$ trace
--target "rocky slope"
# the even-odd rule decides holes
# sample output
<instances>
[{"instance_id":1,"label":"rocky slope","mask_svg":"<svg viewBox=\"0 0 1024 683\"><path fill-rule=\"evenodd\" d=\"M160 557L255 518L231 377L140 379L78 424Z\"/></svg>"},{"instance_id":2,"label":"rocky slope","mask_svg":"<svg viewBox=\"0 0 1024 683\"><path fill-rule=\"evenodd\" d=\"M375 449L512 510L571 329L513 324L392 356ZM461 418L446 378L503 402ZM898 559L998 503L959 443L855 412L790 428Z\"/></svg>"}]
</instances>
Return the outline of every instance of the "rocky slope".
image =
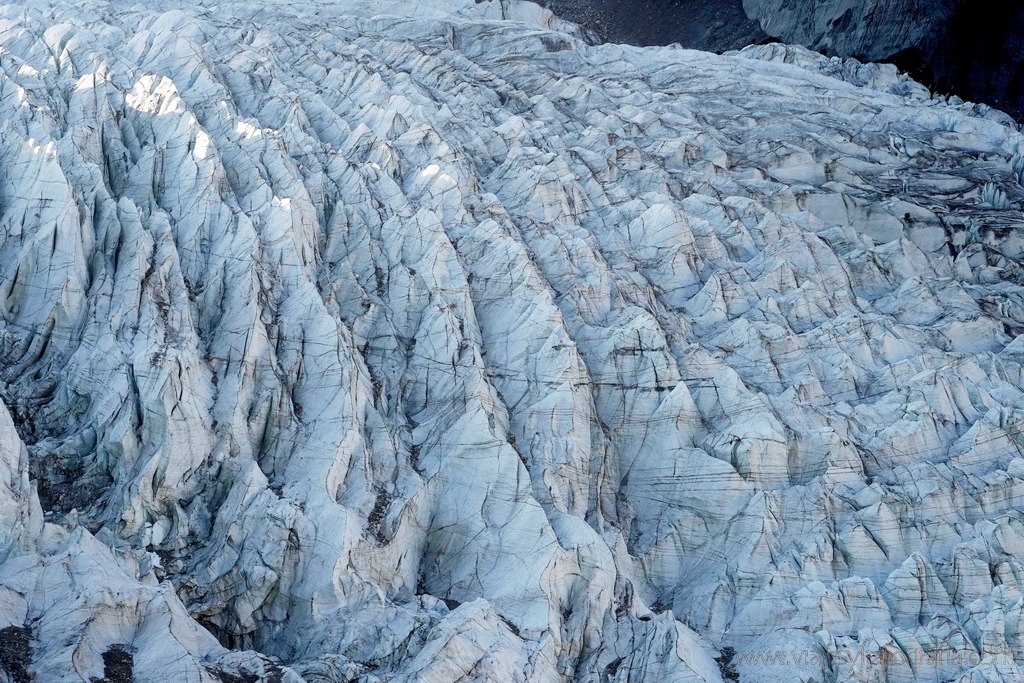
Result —
<instances>
[{"instance_id":1,"label":"rocky slope","mask_svg":"<svg viewBox=\"0 0 1024 683\"><path fill-rule=\"evenodd\" d=\"M535 4L461 2L226 2L207 8L166 0L0 5L0 681L288 681L742 681L1020 680L1024 645L1024 338L1023 138L1001 113L937 100L894 69L824 58L801 49L767 45L725 57L677 49L592 46Z\"/></svg>"},{"instance_id":2,"label":"rocky slope","mask_svg":"<svg viewBox=\"0 0 1024 683\"><path fill-rule=\"evenodd\" d=\"M541 0L540 4L550 9L558 16L579 24L595 34L595 39L639 45L665 45L677 43L688 48L719 52L742 48L749 45L767 41L769 37L754 20L750 19L744 12L742 0L636 0L625 2L621 0Z\"/></svg>"}]
</instances>

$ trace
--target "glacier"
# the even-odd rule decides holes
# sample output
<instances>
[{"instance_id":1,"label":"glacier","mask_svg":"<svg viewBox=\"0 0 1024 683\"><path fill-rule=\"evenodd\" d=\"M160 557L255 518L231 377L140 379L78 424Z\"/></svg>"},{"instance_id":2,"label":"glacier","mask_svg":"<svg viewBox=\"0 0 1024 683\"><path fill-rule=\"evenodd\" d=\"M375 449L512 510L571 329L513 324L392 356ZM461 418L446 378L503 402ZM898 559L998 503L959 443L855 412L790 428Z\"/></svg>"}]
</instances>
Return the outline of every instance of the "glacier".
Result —
<instances>
[{"instance_id":1,"label":"glacier","mask_svg":"<svg viewBox=\"0 0 1024 683\"><path fill-rule=\"evenodd\" d=\"M961 0L821 0L812 3L794 0L728 0L741 3L746 15L755 20L764 31L784 42L801 44L830 54L872 61L892 61L939 91L953 93L965 99L980 101L1006 111L1020 121L1024 118L1024 92L1020 85L1024 80L1024 7L1018 3L990 3ZM686 22L684 13L682 20L677 19L676 26Z\"/></svg>"},{"instance_id":2,"label":"glacier","mask_svg":"<svg viewBox=\"0 0 1024 683\"><path fill-rule=\"evenodd\" d=\"M984 106L939 98L891 66L856 63L774 43L722 56L688 50L589 44L575 26L528 2L395 1L34 1L0 6L0 682L249 683L524 681L1022 681L1024 656L1024 140L1010 117Z\"/></svg>"},{"instance_id":3,"label":"glacier","mask_svg":"<svg viewBox=\"0 0 1024 683\"><path fill-rule=\"evenodd\" d=\"M862 61L891 62L937 92L984 103L1011 114L1018 121L1024 120L1024 5L1016 2L973 2L963 0L719 0L537 0L557 14L582 25L599 40L644 45L665 45L678 42L684 47L721 53L772 40L802 45L831 56L854 57Z\"/></svg>"}]
</instances>

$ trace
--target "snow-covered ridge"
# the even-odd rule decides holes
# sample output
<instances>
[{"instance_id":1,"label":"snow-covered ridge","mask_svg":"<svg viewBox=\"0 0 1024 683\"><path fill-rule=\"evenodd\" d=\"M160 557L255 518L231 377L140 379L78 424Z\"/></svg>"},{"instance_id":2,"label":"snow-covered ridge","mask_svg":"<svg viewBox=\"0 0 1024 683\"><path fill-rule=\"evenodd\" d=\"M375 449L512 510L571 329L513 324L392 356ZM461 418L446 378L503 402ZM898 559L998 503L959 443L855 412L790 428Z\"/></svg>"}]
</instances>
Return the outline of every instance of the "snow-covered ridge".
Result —
<instances>
[{"instance_id":1,"label":"snow-covered ridge","mask_svg":"<svg viewBox=\"0 0 1024 683\"><path fill-rule=\"evenodd\" d=\"M135 681L718 681L733 674L722 648L735 648L743 680L1019 680L1024 647L1024 537L1022 217L1024 145L1008 118L983 107L946 105L892 69L830 59L774 44L723 57L685 50L590 46L548 13L525 3L230 2L192 9L184 2L0 5L0 661L9 681L92 681L130 661ZM781 650L801 655L783 665L758 655Z\"/></svg>"}]
</instances>

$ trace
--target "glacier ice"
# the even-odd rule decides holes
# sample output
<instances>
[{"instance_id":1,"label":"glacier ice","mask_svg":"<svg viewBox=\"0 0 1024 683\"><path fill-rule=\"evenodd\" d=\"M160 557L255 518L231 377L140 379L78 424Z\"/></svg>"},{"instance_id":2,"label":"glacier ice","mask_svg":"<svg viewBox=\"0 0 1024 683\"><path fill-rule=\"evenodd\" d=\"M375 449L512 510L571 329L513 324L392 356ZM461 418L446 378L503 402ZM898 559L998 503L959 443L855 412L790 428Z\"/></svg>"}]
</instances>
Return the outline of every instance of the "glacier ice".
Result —
<instances>
[{"instance_id":1,"label":"glacier ice","mask_svg":"<svg viewBox=\"0 0 1024 683\"><path fill-rule=\"evenodd\" d=\"M97 681L126 665L136 681L721 681L743 681L1020 680L1024 645L1024 339L1022 138L1009 118L984 106L943 102L893 68L822 57L800 48L767 44L725 57L679 49L588 45L573 26L526 2L193 2L74 0L0 5L0 647L30 646L28 662L9 655L0 681Z\"/></svg>"},{"instance_id":2,"label":"glacier ice","mask_svg":"<svg viewBox=\"0 0 1024 683\"><path fill-rule=\"evenodd\" d=\"M1024 99L1019 84L1024 76L1022 57L1024 53L1024 7L1017 3L988 3L957 0L818 0L809 3L797 0L730 0L742 5L745 13L767 33L785 42L804 45L829 54L871 61L892 61L923 79L935 89L998 107L1010 113L1019 121L1024 117ZM707 41L691 45L715 45L727 37L712 34Z\"/></svg>"}]
</instances>

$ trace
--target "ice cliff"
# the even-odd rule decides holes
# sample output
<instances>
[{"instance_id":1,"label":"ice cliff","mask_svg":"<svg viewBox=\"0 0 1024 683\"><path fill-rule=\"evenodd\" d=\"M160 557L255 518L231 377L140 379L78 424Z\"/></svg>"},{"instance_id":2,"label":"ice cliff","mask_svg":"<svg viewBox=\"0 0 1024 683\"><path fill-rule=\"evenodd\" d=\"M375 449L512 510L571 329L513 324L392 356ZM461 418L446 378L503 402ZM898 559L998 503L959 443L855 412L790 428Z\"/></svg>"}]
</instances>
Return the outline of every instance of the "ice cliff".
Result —
<instances>
[{"instance_id":1,"label":"ice cliff","mask_svg":"<svg viewBox=\"0 0 1024 683\"><path fill-rule=\"evenodd\" d=\"M786 40L841 54L855 54L877 60L884 59L912 46L920 45L942 30L954 13L955 6L964 0L829 0L815 3L799 2L795 0L741 0L747 15L759 21L763 29L771 35L782 37Z\"/></svg>"},{"instance_id":2,"label":"ice cliff","mask_svg":"<svg viewBox=\"0 0 1024 683\"><path fill-rule=\"evenodd\" d=\"M908 70L936 89L1003 108L1020 119L1024 119L1024 6L1019 2L963 0L748 0L741 1L746 14L757 21L766 33L785 42L801 44L831 54L871 61L891 61ZM685 17L678 17L675 26L686 23ZM727 5L740 0L726 0Z\"/></svg>"},{"instance_id":3,"label":"ice cliff","mask_svg":"<svg viewBox=\"0 0 1024 683\"><path fill-rule=\"evenodd\" d=\"M49 682L628 681L1021 681L1024 655L1024 218L1024 139L1002 113L939 100L894 69L828 58L773 44L726 57L677 49L592 46L537 5L459 2L116 2L0 5L0 682Z\"/></svg>"},{"instance_id":4,"label":"ice cliff","mask_svg":"<svg viewBox=\"0 0 1024 683\"><path fill-rule=\"evenodd\" d=\"M776 39L786 43L803 45L832 56L853 57L862 61L891 62L934 90L994 106L1024 120L1024 3L995 0L538 0L559 15L583 25L600 39L637 45L664 45L679 43L685 47L716 52L723 52Z\"/></svg>"}]
</instances>

